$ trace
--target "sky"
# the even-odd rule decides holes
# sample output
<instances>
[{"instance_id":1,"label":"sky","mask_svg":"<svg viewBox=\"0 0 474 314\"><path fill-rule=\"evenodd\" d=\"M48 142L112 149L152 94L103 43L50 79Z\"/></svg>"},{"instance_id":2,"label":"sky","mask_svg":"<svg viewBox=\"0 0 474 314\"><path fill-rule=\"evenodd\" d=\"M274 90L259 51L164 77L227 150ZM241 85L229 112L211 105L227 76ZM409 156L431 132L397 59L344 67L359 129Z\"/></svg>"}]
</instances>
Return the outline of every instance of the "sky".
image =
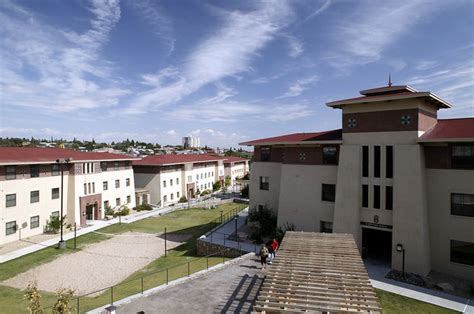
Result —
<instances>
[{"instance_id":1,"label":"sky","mask_svg":"<svg viewBox=\"0 0 474 314\"><path fill-rule=\"evenodd\" d=\"M248 140L291 133L336 129L341 127L341 112L324 105L329 101L358 96L360 90L387 85L389 72L394 84L407 84L420 91L431 91L453 104L454 109L440 110L439 118L474 117L474 1L454 0L447 1L409 0L386 1L366 0L191 1L125 0L36 0L26 1L0 0L0 137L74 138L107 142L131 139L163 144L180 144L183 136L200 136L202 146L229 147Z\"/></svg>"}]
</instances>

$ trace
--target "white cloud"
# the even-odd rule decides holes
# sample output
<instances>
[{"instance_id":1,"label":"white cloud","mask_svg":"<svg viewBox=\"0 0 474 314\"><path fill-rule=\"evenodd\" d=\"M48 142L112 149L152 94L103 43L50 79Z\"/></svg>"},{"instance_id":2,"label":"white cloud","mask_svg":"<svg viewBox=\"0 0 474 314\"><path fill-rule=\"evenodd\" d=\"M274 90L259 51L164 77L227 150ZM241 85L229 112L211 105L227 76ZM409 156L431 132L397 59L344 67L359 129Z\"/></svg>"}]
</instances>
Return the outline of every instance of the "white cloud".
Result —
<instances>
[{"instance_id":1,"label":"white cloud","mask_svg":"<svg viewBox=\"0 0 474 314\"><path fill-rule=\"evenodd\" d=\"M340 21L337 26L334 33L332 34L337 44L337 50L334 50L327 58L332 66L342 69L355 64L364 64L376 61L381 59L384 50L402 37L402 35L408 35L411 29L418 23L423 20L433 12L446 4L440 1L418 0L402 0L392 2L388 1L384 2L358 2L356 8L352 14L344 16Z\"/></svg>"},{"instance_id":2,"label":"white cloud","mask_svg":"<svg viewBox=\"0 0 474 314\"><path fill-rule=\"evenodd\" d=\"M126 4L130 4L134 8L140 12L144 20L151 25L153 33L162 40L168 47L168 56L173 52L175 48L175 44L176 40L174 36L173 22L164 12L163 8L159 7L156 1L144 0L135 0L131 1L125 1Z\"/></svg>"},{"instance_id":3,"label":"white cloud","mask_svg":"<svg viewBox=\"0 0 474 314\"><path fill-rule=\"evenodd\" d=\"M306 78L297 80L296 82L291 85L290 86L287 92L281 96L277 97L278 98L296 97L303 93L309 86L319 81L320 80L319 76L315 75Z\"/></svg>"},{"instance_id":4,"label":"white cloud","mask_svg":"<svg viewBox=\"0 0 474 314\"><path fill-rule=\"evenodd\" d=\"M283 75L281 73L274 75L265 77L261 77L251 80L250 82L254 84L266 84L270 82L280 78Z\"/></svg>"},{"instance_id":5,"label":"white cloud","mask_svg":"<svg viewBox=\"0 0 474 314\"><path fill-rule=\"evenodd\" d=\"M288 41L289 49L289 55L292 57L296 57L302 54L303 52L304 51L302 42L297 38L296 37L291 35L286 35L288 36L285 36Z\"/></svg>"},{"instance_id":6,"label":"white cloud","mask_svg":"<svg viewBox=\"0 0 474 314\"><path fill-rule=\"evenodd\" d=\"M440 64L436 61L430 60L423 60L418 62L417 62L415 66L415 69L421 71L425 70L429 70L439 65Z\"/></svg>"},{"instance_id":7,"label":"white cloud","mask_svg":"<svg viewBox=\"0 0 474 314\"><path fill-rule=\"evenodd\" d=\"M34 108L39 108L43 110L64 112L85 109L113 106L117 105L120 97L130 92L126 89L115 86L113 82L111 64L100 57L100 51L107 42L109 34L120 18L120 9L118 1L110 0L108 1L93 1L88 8L93 17L90 22L90 28L82 33L77 33L73 31L62 31L49 25L39 18L18 5L7 2L0 3L0 19L3 25L0 34L2 38L1 48L2 57L0 61L0 84L2 88L2 106L9 107L18 106Z\"/></svg>"},{"instance_id":8,"label":"white cloud","mask_svg":"<svg viewBox=\"0 0 474 314\"><path fill-rule=\"evenodd\" d=\"M309 16L305 18L304 22L305 22L319 15L329 8L331 4L331 0L325 0L322 5L312 12Z\"/></svg>"},{"instance_id":9,"label":"white cloud","mask_svg":"<svg viewBox=\"0 0 474 314\"><path fill-rule=\"evenodd\" d=\"M262 48L273 39L278 30L285 26L293 15L286 1L265 1L258 4L257 9L247 12L240 11L220 12L224 24L220 29L205 40L192 51L179 71L179 75L173 81L166 85L161 85L139 94L132 102L132 105L120 113L143 113L161 106L177 102L186 96L195 92L206 85L226 77L236 76L240 73L250 70L250 64Z\"/></svg>"}]
</instances>

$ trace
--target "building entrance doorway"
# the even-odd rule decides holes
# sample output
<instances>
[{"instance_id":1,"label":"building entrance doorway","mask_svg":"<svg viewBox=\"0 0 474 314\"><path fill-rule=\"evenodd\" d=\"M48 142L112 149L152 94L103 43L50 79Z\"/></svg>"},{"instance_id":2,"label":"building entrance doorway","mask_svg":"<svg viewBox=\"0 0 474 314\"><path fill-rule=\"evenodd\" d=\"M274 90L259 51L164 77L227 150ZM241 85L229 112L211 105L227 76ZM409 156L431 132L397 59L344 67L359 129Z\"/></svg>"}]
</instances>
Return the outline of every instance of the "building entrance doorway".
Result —
<instances>
[{"instance_id":1,"label":"building entrance doorway","mask_svg":"<svg viewBox=\"0 0 474 314\"><path fill-rule=\"evenodd\" d=\"M369 228L362 228L362 258L367 259L389 264L391 263L392 241L392 232Z\"/></svg>"},{"instance_id":2,"label":"building entrance doorway","mask_svg":"<svg viewBox=\"0 0 474 314\"><path fill-rule=\"evenodd\" d=\"M87 205L86 208L86 219L88 220L92 220L94 219L93 215L94 211L94 205Z\"/></svg>"}]
</instances>

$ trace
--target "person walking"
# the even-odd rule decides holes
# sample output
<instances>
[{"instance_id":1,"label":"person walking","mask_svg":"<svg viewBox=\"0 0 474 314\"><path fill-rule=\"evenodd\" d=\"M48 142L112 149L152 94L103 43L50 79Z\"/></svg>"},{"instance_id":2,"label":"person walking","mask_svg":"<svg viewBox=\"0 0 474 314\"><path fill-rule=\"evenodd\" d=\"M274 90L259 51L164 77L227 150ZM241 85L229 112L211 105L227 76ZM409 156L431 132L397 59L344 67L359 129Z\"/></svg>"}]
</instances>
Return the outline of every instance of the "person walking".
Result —
<instances>
[{"instance_id":1,"label":"person walking","mask_svg":"<svg viewBox=\"0 0 474 314\"><path fill-rule=\"evenodd\" d=\"M278 241L274 238L271 245L274 252L274 258L276 255L276 253L279 247L279 245Z\"/></svg>"},{"instance_id":2,"label":"person walking","mask_svg":"<svg viewBox=\"0 0 474 314\"><path fill-rule=\"evenodd\" d=\"M259 254L260 255L260 259L262 267L262 269L266 269L265 268L267 264L268 252L267 246L266 248L265 244L262 244Z\"/></svg>"}]
</instances>

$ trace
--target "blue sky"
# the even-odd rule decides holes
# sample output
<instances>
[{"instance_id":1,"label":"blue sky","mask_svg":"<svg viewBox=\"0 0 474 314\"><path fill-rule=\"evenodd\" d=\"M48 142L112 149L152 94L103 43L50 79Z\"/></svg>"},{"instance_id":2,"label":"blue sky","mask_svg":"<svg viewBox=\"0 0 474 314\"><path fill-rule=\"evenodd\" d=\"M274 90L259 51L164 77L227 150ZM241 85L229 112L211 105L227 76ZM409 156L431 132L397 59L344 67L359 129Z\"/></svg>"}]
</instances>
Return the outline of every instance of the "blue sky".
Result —
<instances>
[{"instance_id":1,"label":"blue sky","mask_svg":"<svg viewBox=\"0 0 474 314\"><path fill-rule=\"evenodd\" d=\"M328 101L357 96L359 90L386 85L389 72L395 84L409 84L419 90L429 90L451 102L456 108L439 112L442 118L474 116L474 1L447 1L374 1L325 0L261 1L114 1L62 1L58 0L26 1L0 0L0 136L74 138L111 142L127 138L167 144L179 144L182 137L190 134L199 136L203 145L229 147L246 140L289 133L335 129L341 126L340 111L324 106Z\"/></svg>"}]
</instances>

